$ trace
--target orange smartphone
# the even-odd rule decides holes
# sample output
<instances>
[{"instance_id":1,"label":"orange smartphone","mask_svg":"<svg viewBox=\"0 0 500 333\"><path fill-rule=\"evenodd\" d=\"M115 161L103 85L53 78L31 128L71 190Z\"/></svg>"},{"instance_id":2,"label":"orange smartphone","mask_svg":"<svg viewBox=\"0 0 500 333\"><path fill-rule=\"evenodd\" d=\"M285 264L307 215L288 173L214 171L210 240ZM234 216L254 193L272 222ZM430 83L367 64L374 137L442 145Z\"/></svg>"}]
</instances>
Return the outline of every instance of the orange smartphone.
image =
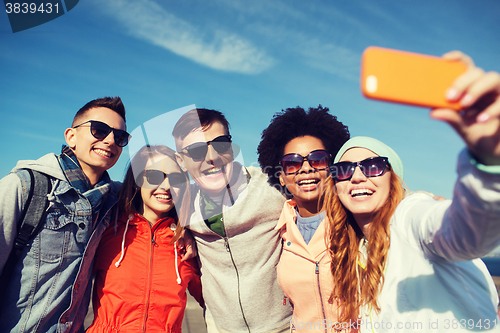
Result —
<instances>
[{"instance_id":1,"label":"orange smartphone","mask_svg":"<svg viewBox=\"0 0 500 333\"><path fill-rule=\"evenodd\" d=\"M361 91L368 98L386 101L433 108L449 108L457 110L462 109L458 102L450 103L445 98L446 91L458 76L466 71L467 67L463 62L443 59L439 57L390 49L372 46L363 51L361 70Z\"/></svg>"}]
</instances>

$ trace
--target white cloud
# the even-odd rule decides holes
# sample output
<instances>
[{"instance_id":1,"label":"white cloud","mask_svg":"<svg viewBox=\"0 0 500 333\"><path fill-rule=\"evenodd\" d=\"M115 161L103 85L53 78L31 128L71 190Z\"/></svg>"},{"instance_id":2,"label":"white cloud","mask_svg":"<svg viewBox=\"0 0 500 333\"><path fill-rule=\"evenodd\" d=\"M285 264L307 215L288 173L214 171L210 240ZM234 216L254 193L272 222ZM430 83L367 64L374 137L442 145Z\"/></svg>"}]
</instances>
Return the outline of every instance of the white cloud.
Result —
<instances>
[{"instance_id":1,"label":"white cloud","mask_svg":"<svg viewBox=\"0 0 500 333\"><path fill-rule=\"evenodd\" d=\"M246 22L246 30L261 37L261 43L266 44L272 43L274 50L293 58L298 62L311 68L331 74L355 82L359 81L360 52L349 48L345 42L346 36L346 31L356 31L356 34L373 35L372 30L354 15L338 8L336 5L323 2L301 3L297 1L267 0L210 0L221 7L229 8L234 17L239 17L241 22Z\"/></svg>"},{"instance_id":2,"label":"white cloud","mask_svg":"<svg viewBox=\"0 0 500 333\"><path fill-rule=\"evenodd\" d=\"M260 20L269 20L274 21L282 17L286 17L295 20L299 20L303 21L308 19L307 14L305 13L288 1L272 0L274 1L264 0L254 0L250 1L246 0L210 0L214 3L227 8L231 8L237 12L247 17L256 18Z\"/></svg>"},{"instance_id":3,"label":"white cloud","mask_svg":"<svg viewBox=\"0 0 500 333\"><path fill-rule=\"evenodd\" d=\"M285 27L273 26L269 24L256 23L252 25L253 31L272 40L284 50L299 57L301 63L324 72L355 82L359 81L359 70L361 55L360 53L345 46L335 44L335 37L328 40L319 36L315 36L310 32L306 32L295 29L289 29Z\"/></svg>"},{"instance_id":4,"label":"white cloud","mask_svg":"<svg viewBox=\"0 0 500 333\"><path fill-rule=\"evenodd\" d=\"M260 73L270 67L274 62L273 58L267 55L265 51L259 49L243 38L236 34L218 29L212 29L204 27L203 31L199 28L169 13L152 0L108 0L105 1L114 17L127 27L130 34L134 36L166 49L176 54L187 58L198 63L217 70L250 74Z\"/></svg>"}]
</instances>

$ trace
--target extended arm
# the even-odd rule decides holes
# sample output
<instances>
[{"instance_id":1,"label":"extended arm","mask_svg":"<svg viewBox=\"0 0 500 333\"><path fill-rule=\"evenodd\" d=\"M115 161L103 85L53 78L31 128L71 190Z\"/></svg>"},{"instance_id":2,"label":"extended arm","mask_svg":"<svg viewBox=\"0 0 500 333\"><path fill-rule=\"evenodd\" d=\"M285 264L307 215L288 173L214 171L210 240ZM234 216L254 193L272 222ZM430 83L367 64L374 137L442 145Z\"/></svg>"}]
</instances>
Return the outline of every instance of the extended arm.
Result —
<instances>
[{"instance_id":1,"label":"extended arm","mask_svg":"<svg viewBox=\"0 0 500 333\"><path fill-rule=\"evenodd\" d=\"M459 156L458 165L458 179L455 185L453 201L438 202L423 194L414 194L405 199L398 208L395 215L396 226L414 246L422 248L428 258L443 258L449 261L461 261L474 259L486 255L500 244L500 174L495 172L490 173L479 169L465 148Z\"/></svg>"},{"instance_id":2,"label":"extended arm","mask_svg":"<svg viewBox=\"0 0 500 333\"><path fill-rule=\"evenodd\" d=\"M459 174L455 188L453 202L416 202L415 198L409 200L405 205L409 204L406 218L413 219L411 229L429 256L435 255L450 260L468 260L485 255L500 243L500 75L495 72L486 72L474 66L471 58L457 51L445 54L444 58L460 60L468 65L468 71L459 77L448 90L446 97L451 101L459 101L464 108L459 112L449 109L435 109L431 111L431 117L449 123L463 139L467 147L460 155L457 169Z\"/></svg>"}]
</instances>

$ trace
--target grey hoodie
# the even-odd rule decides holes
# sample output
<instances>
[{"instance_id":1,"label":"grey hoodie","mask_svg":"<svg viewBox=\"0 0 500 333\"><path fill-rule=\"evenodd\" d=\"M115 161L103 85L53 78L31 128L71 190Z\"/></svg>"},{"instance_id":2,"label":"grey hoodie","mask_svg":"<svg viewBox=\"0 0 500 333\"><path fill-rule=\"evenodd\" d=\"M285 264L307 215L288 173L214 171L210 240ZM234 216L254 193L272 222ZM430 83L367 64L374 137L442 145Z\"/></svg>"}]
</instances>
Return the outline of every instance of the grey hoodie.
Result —
<instances>
[{"instance_id":1,"label":"grey hoodie","mask_svg":"<svg viewBox=\"0 0 500 333\"><path fill-rule=\"evenodd\" d=\"M194 201L194 211L191 217L189 227L197 242L199 256L201 263L203 294L206 305L206 317L214 321L219 331L235 333L244 332L261 333L281 330L289 326L291 315L291 309L288 302L283 306L284 295L277 281L276 267L280 257L282 246L279 231L275 230L285 199L279 191L269 185L267 175L263 174L260 168L251 167L247 169L251 178L248 183L245 171L241 172L241 166L235 163L235 172L240 172L239 179L230 187L236 204L232 205L227 193L223 200L223 220L226 237L221 236L208 228L202 217L200 209L200 192L196 193Z\"/></svg>"}]
</instances>

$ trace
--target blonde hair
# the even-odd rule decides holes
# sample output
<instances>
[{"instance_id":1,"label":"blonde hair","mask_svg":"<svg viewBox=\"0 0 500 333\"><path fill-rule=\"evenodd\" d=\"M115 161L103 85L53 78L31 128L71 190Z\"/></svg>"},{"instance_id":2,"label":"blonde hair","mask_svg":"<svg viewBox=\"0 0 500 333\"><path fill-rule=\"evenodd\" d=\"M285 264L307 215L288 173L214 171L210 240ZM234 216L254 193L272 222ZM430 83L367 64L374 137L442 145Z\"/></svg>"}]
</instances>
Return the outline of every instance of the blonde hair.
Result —
<instances>
[{"instance_id":1,"label":"blonde hair","mask_svg":"<svg viewBox=\"0 0 500 333\"><path fill-rule=\"evenodd\" d=\"M358 317L360 313L360 308L367 305L379 312L380 310L377 299L384 282L384 269L390 244L390 232L389 227L391 219L397 206L404 197L404 189L402 181L395 173L391 171L389 196L387 201L380 210L375 213L367 236L368 241L366 266L364 268L358 267L360 253L359 247L364 235L351 214L342 204L337 194L334 181L330 178L326 186L323 202L328 222L327 242L329 253L332 259L331 264L331 270L335 287L330 297L329 302L337 301L341 310L340 322L345 322Z\"/></svg>"}]
</instances>

